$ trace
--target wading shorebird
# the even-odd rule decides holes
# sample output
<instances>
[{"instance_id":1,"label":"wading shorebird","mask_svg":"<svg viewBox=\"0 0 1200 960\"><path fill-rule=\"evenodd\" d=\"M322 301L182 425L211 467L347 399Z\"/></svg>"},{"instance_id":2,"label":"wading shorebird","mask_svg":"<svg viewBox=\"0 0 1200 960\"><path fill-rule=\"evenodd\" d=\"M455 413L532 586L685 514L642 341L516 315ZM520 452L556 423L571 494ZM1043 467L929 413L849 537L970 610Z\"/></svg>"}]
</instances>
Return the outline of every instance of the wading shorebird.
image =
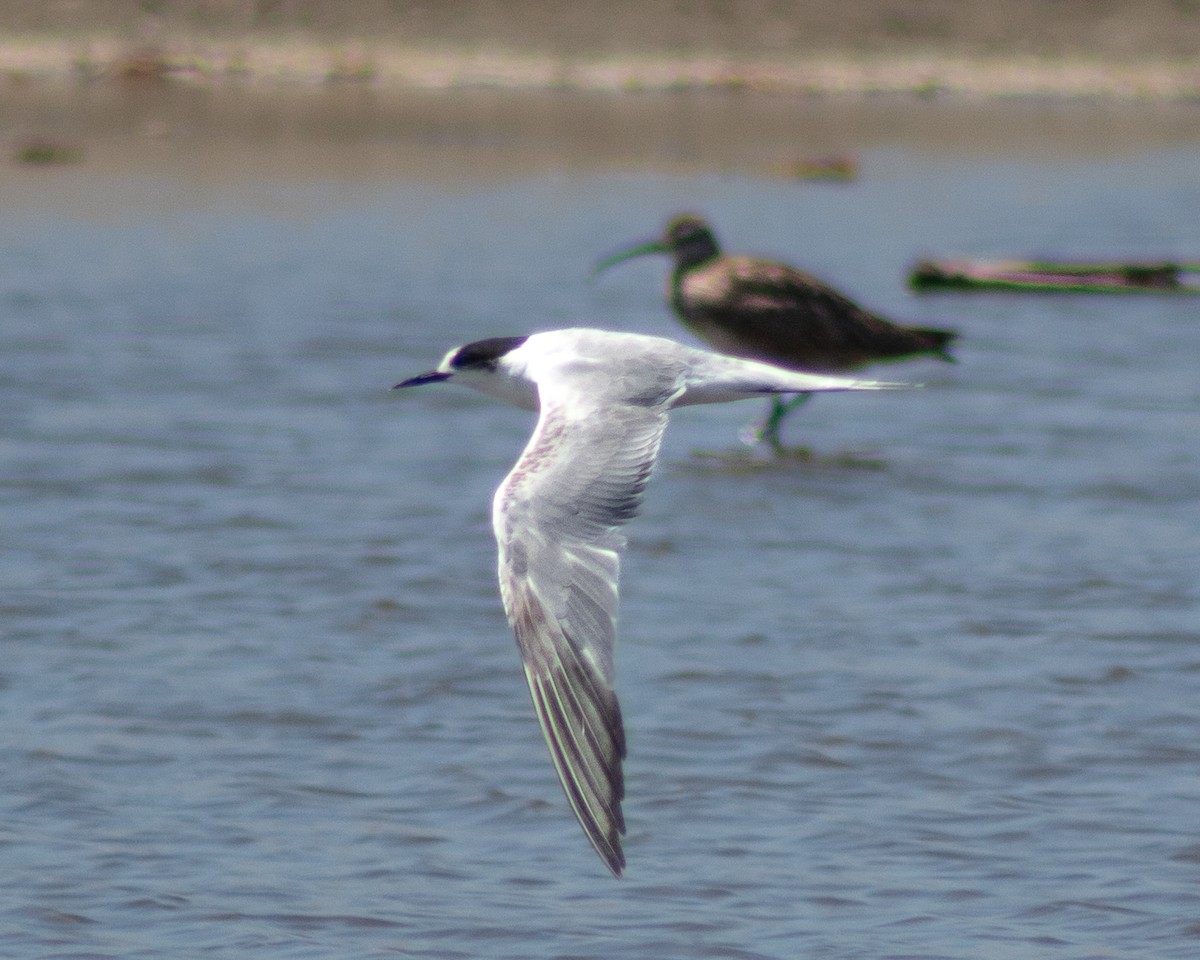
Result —
<instances>
[{"instance_id":1,"label":"wading shorebird","mask_svg":"<svg viewBox=\"0 0 1200 960\"><path fill-rule=\"evenodd\" d=\"M952 362L948 347L956 335L953 331L898 325L874 314L811 275L783 263L745 256L722 254L712 229L702 217L685 213L670 220L662 238L644 242L602 258L593 269L593 277L617 263L648 254L670 254L675 260L668 287L668 300L683 325L711 347L723 353L809 372L848 372L872 363L930 356ZM779 427L784 417L809 397L806 391L787 401L773 395L770 412L754 436L780 451Z\"/></svg>"},{"instance_id":2,"label":"wading shorebird","mask_svg":"<svg viewBox=\"0 0 1200 960\"><path fill-rule=\"evenodd\" d=\"M493 528L499 551L499 586L505 612L514 632L538 720L568 802L594 849L617 877L626 863L622 852L625 736L615 688L614 651L617 628L619 560L625 541L620 528L638 512L671 411L676 406L721 402L779 393L881 389L900 385L794 371L685 346L664 338L588 329L571 329L483 340L450 350L435 370L404 380L397 389L451 380L539 414L536 426L521 456L497 490L493 502Z\"/></svg>"}]
</instances>

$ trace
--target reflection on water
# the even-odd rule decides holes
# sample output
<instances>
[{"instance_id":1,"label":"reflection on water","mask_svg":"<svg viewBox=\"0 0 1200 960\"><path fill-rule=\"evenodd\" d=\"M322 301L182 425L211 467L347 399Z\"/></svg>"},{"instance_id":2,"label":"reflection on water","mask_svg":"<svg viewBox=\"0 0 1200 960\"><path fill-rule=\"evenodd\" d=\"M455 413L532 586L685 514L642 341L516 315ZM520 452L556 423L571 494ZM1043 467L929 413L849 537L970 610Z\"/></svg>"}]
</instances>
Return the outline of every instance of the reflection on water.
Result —
<instances>
[{"instance_id":1,"label":"reflection on water","mask_svg":"<svg viewBox=\"0 0 1200 960\"><path fill-rule=\"evenodd\" d=\"M254 100L203 107L207 92L177 91L114 120L97 92L89 110L28 94L24 124L82 138L86 159L68 168L8 170L0 183L0 435L4 549L0 554L4 951L20 956L307 955L492 957L563 956L940 956L1189 957L1195 953L1200 652L1197 585L1200 403L1195 303L1173 298L910 297L902 271L916 252L1196 255L1200 179L1189 112L1032 109L655 97L622 101L548 96L536 111L489 92L394 105L360 91L330 94L324 119ZM529 434L529 416L450 389L402 398L387 389L458 342L579 321L681 335L660 301L664 265L646 262L586 283L594 257L687 206L708 213L729 247L798 261L892 317L961 330L960 363L889 368L924 390L816 399L786 427L813 455L748 465L735 439L757 404L679 411L642 516L631 526L618 672L630 738L628 880L613 883L581 838L554 781L497 599L487 504ZM761 164L818 140L861 153L863 177L852 187L800 184L755 174ZM1030 137L1010 150L992 117Z\"/></svg>"}]
</instances>

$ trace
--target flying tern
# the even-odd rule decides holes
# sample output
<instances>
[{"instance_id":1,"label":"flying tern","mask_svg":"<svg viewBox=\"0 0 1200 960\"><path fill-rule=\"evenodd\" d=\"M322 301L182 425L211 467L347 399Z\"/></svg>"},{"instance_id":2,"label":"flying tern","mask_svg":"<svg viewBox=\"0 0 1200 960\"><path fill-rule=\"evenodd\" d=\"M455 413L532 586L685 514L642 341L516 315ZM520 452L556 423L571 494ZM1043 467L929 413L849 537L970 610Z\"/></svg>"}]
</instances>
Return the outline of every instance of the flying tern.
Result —
<instances>
[{"instance_id":1,"label":"flying tern","mask_svg":"<svg viewBox=\"0 0 1200 960\"><path fill-rule=\"evenodd\" d=\"M626 541L619 529L638 512L660 446L671 408L782 393L879 389L901 385L798 372L690 347L663 338L591 329L564 329L517 337L490 338L451 349L434 370L397 383L397 389L452 380L519 407L539 412L536 426L522 454L493 497L493 527L499 550L499 586L504 608L514 632L538 719L568 802L594 849L617 877L626 864L622 848L625 734L615 689L614 648L617 631L619 557Z\"/></svg>"}]
</instances>

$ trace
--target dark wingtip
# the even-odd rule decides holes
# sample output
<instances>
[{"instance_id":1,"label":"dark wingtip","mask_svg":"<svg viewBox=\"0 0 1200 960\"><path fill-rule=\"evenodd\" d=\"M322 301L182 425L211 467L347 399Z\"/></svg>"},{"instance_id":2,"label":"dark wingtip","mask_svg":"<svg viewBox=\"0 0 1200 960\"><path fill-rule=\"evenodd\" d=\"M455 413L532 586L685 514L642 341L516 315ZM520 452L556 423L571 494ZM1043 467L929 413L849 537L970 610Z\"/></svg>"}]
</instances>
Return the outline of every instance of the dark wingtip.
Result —
<instances>
[{"instance_id":1,"label":"dark wingtip","mask_svg":"<svg viewBox=\"0 0 1200 960\"><path fill-rule=\"evenodd\" d=\"M626 865L626 860L621 843L621 836L624 832L623 824L618 832L613 832L606 836L600 837L589 836L596 851L605 865L616 879L621 879Z\"/></svg>"},{"instance_id":2,"label":"dark wingtip","mask_svg":"<svg viewBox=\"0 0 1200 960\"><path fill-rule=\"evenodd\" d=\"M625 866L625 858L619 847L616 851L616 856L613 860L606 861L611 872L616 879L622 879Z\"/></svg>"}]
</instances>

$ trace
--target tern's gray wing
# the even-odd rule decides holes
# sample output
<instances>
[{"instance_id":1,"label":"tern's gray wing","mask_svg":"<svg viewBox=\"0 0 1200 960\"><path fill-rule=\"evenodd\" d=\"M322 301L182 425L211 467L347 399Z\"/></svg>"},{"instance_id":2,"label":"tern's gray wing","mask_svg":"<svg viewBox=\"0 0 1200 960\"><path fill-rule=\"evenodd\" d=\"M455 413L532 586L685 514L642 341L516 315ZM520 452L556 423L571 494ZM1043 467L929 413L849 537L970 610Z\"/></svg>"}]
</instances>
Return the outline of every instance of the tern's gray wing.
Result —
<instances>
[{"instance_id":1,"label":"tern's gray wing","mask_svg":"<svg viewBox=\"0 0 1200 960\"><path fill-rule=\"evenodd\" d=\"M539 722L570 805L594 847L614 874L620 875L625 862L619 839L625 830L621 808L625 741L621 715L614 687L613 652L617 621L619 556L625 540L617 529L637 512L667 422L667 402L607 405L585 409L578 394L558 402L543 389L539 422L522 456L496 493L493 518L499 549L499 579L506 612L515 633Z\"/></svg>"}]
</instances>

